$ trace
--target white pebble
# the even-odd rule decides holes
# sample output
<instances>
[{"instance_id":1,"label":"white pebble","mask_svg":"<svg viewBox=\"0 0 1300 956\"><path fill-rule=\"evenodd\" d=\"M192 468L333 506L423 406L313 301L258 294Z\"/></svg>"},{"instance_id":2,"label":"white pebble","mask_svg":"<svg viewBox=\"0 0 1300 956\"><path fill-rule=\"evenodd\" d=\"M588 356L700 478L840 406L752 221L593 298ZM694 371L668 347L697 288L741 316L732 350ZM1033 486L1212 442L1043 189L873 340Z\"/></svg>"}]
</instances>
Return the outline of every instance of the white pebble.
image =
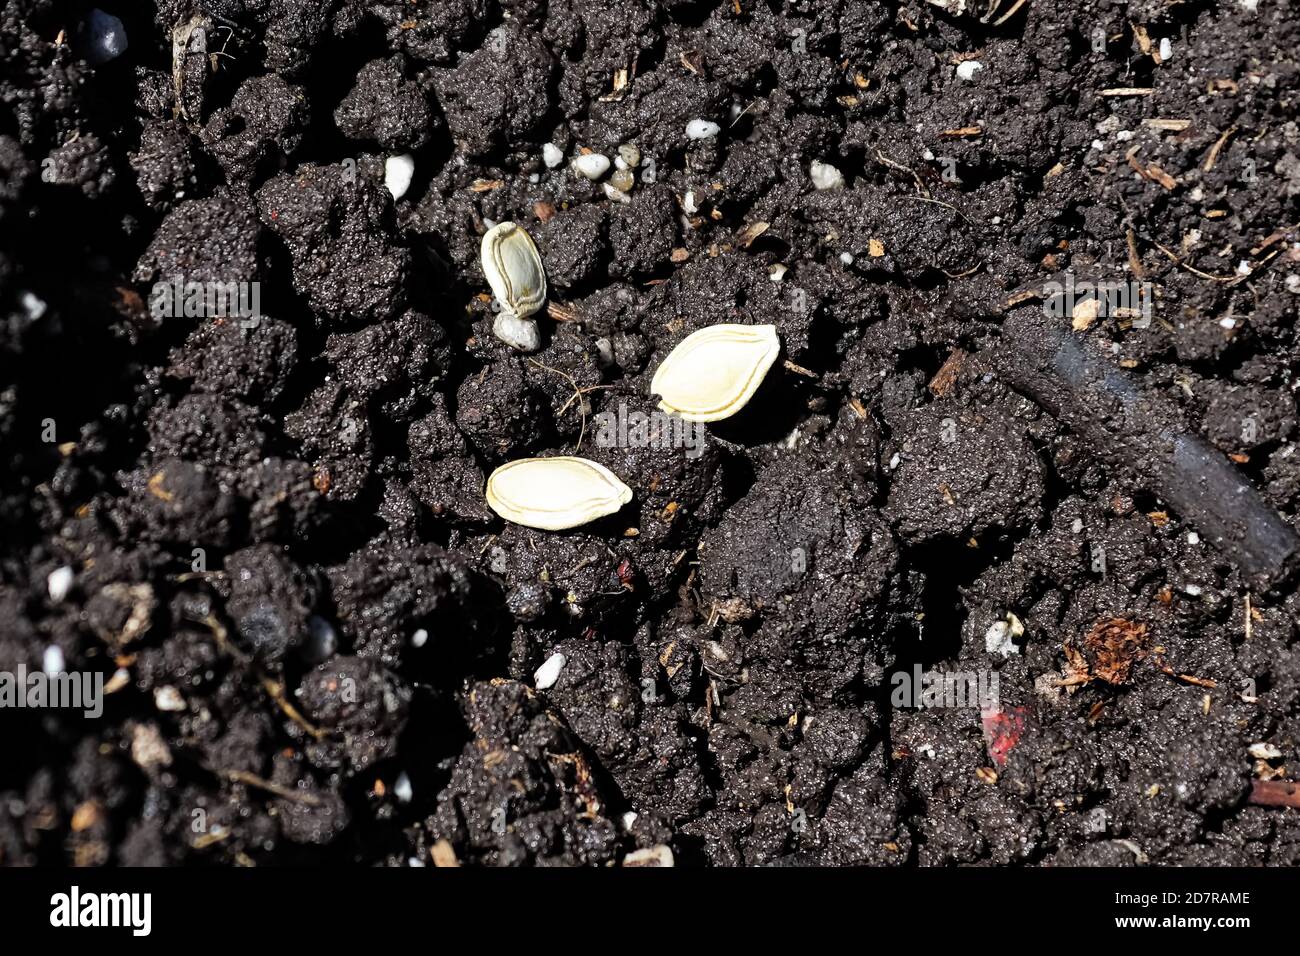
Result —
<instances>
[{"instance_id":1,"label":"white pebble","mask_svg":"<svg viewBox=\"0 0 1300 956\"><path fill-rule=\"evenodd\" d=\"M840 254L840 260L845 266L849 266L853 264L854 258L852 254L848 252L844 252Z\"/></svg>"},{"instance_id":2,"label":"white pebble","mask_svg":"<svg viewBox=\"0 0 1300 956\"><path fill-rule=\"evenodd\" d=\"M670 847L661 843L653 847L635 850L627 855L621 864L626 867L651 867L670 868L674 866L674 857Z\"/></svg>"},{"instance_id":3,"label":"white pebble","mask_svg":"<svg viewBox=\"0 0 1300 956\"><path fill-rule=\"evenodd\" d=\"M712 139L719 134L721 127L716 123L702 119L693 119L687 123L685 130L686 136L691 140L699 140Z\"/></svg>"},{"instance_id":4,"label":"white pebble","mask_svg":"<svg viewBox=\"0 0 1300 956\"><path fill-rule=\"evenodd\" d=\"M1242 259L1238 264L1236 270L1237 274L1240 275L1245 276L1250 274L1252 270L1251 264L1246 260Z\"/></svg>"},{"instance_id":5,"label":"white pebble","mask_svg":"<svg viewBox=\"0 0 1300 956\"><path fill-rule=\"evenodd\" d=\"M1300 295L1300 273L1294 273L1287 276L1285 282L1286 289L1293 294Z\"/></svg>"},{"instance_id":6,"label":"white pebble","mask_svg":"<svg viewBox=\"0 0 1300 956\"><path fill-rule=\"evenodd\" d=\"M412 635L411 640L411 645L416 648L421 648L427 643L429 635L426 629L421 628L416 630Z\"/></svg>"},{"instance_id":7,"label":"white pebble","mask_svg":"<svg viewBox=\"0 0 1300 956\"><path fill-rule=\"evenodd\" d=\"M65 668L65 657L61 649L56 645L48 645L44 651L42 669L47 676L55 676L64 672Z\"/></svg>"},{"instance_id":8,"label":"white pebble","mask_svg":"<svg viewBox=\"0 0 1300 956\"><path fill-rule=\"evenodd\" d=\"M633 144L628 143L619 146L615 162L619 169L628 169L633 168L639 165L641 160L641 156L639 148Z\"/></svg>"},{"instance_id":9,"label":"white pebble","mask_svg":"<svg viewBox=\"0 0 1300 956\"><path fill-rule=\"evenodd\" d=\"M542 148L542 155L544 164L551 169L556 168L562 164L564 160L564 152L559 147L552 143L545 143Z\"/></svg>"},{"instance_id":10,"label":"white pebble","mask_svg":"<svg viewBox=\"0 0 1300 956\"><path fill-rule=\"evenodd\" d=\"M1230 317L1226 317L1221 319L1218 324L1223 328L1227 330L1233 330L1236 326L1236 319Z\"/></svg>"},{"instance_id":11,"label":"white pebble","mask_svg":"<svg viewBox=\"0 0 1300 956\"><path fill-rule=\"evenodd\" d=\"M1003 657L1019 653L1019 647L1015 644L1013 630L1011 626L1005 621L998 621L989 627L985 635L986 651L991 654L999 654Z\"/></svg>"},{"instance_id":12,"label":"white pebble","mask_svg":"<svg viewBox=\"0 0 1300 956\"><path fill-rule=\"evenodd\" d=\"M622 825L625 831L630 831L639 815L634 811L626 811L621 818Z\"/></svg>"},{"instance_id":13,"label":"white pebble","mask_svg":"<svg viewBox=\"0 0 1300 956\"><path fill-rule=\"evenodd\" d=\"M694 191L687 191L683 199L683 206L684 210L688 215L692 215L698 212L698 206Z\"/></svg>"},{"instance_id":14,"label":"white pebble","mask_svg":"<svg viewBox=\"0 0 1300 956\"><path fill-rule=\"evenodd\" d=\"M1248 752L1252 758L1263 760L1273 760L1283 757L1283 752L1273 744L1262 742L1252 743L1248 748Z\"/></svg>"},{"instance_id":15,"label":"white pebble","mask_svg":"<svg viewBox=\"0 0 1300 956\"><path fill-rule=\"evenodd\" d=\"M128 44L126 31L120 19L99 9L91 9L83 24L87 43L86 60L93 65L100 65L116 58L126 51Z\"/></svg>"},{"instance_id":16,"label":"white pebble","mask_svg":"<svg viewBox=\"0 0 1300 956\"><path fill-rule=\"evenodd\" d=\"M160 711L176 712L185 710L186 706L184 699L176 688L168 685L155 688L154 695L155 705Z\"/></svg>"},{"instance_id":17,"label":"white pebble","mask_svg":"<svg viewBox=\"0 0 1300 956\"><path fill-rule=\"evenodd\" d=\"M822 191L841 188L846 184L841 172L833 165L814 160L810 166L810 176L816 189Z\"/></svg>"},{"instance_id":18,"label":"white pebble","mask_svg":"<svg viewBox=\"0 0 1300 956\"><path fill-rule=\"evenodd\" d=\"M1259 0L1239 0L1240 6L1246 11L1250 13L1256 13L1258 9Z\"/></svg>"},{"instance_id":19,"label":"white pebble","mask_svg":"<svg viewBox=\"0 0 1300 956\"><path fill-rule=\"evenodd\" d=\"M966 60L956 66L956 76L963 81L969 82L973 79L976 73L984 68L983 64L976 60Z\"/></svg>"},{"instance_id":20,"label":"white pebble","mask_svg":"<svg viewBox=\"0 0 1300 956\"><path fill-rule=\"evenodd\" d=\"M1084 530L1084 521L1080 518L1075 518L1071 527L1072 533L1079 534Z\"/></svg>"},{"instance_id":21,"label":"white pebble","mask_svg":"<svg viewBox=\"0 0 1300 956\"><path fill-rule=\"evenodd\" d=\"M536 690L545 690L555 685L563 668L567 662L566 656L558 652L551 655L537 670L534 675Z\"/></svg>"},{"instance_id":22,"label":"white pebble","mask_svg":"<svg viewBox=\"0 0 1300 956\"><path fill-rule=\"evenodd\" d=\"M25 291L19 299L30 321L38 321L45 313L47 309L47 303L30 291Z\"/></svg>"},{"instance_id":23,"label":"white pebble","mask_svg":"<svg viewBox=\"0 0 1300 956\"><path fill-rule=\"evenodd\" d=\"M573 159L571 165L576 172L589 180L596 181L610 169L610 160L606 156L596 153L591 153L577 156Z\"/></svg>"},{"instance_id":24,"label":"white pebble","mask_svg":"<svg viewBox=\"0 0 1300 956\"><path fill-rule=\"evenodd\" d=\"M1159 50L1160 58L1162 62L1167 62L1172 59L1173 53L1172 41L1167 37L1160 39Z\"/></svg>"},{"instance_id":25,"label":"white pebble","mask_svg":"<svg viewBox=\"0 0 1300 956\"><path fill-rule=\"evenodd\" d=\"M602 184L602 188L606 198L612 201L625 204L631 202L631 198L629 194L619 189L607 182Z\"/></svg>"},{"instance_id":26,"label":"white pebble","mask_svg":"<svg viewBox=\"0 0 1300 956\"><path fill-rule=\"evenodd\" d=\"M1188 545L1198 545L1200 542L1200 538L1197 532L1192 531L1187 534L1186 538Z\"/></svg>"},{"instance_id":27,"label":"white pebble","mask_svg":"<svg viewBox=\"0 0 1300 956\"><path fill-rule=\"evenodd\" d=\"M50 600L55 603L60 603L65 599L71 588L74 578L74 573L72 568L68 566L63 566L50 573L47 579L47 589Z\"/></svg>"},{"instance_id":28,"label":"white pebble","mask_svg":"<svg viewBox=\"0 0 1300 956\"><path fill-rule=\"evenodd\" d=\"M393 791L394 795L399 802L404 803L409 803L413 797L413 786L407 773L403 771L399 775L394 784Z\"/></svg>"},{"instance_id":29,"label":"white pebble","mask_svg":"<svg viewBox=\"0 0 1300 956\"><path fill-rule=\"evenodd\" d=\"M1186 594L1193 597L1199 597L1202 593L1202 588L1195 584L1185 584L1182 589Z\"/></svg>"},{"instance_id":30,"label":"white pebble","mask_svg":"<svg viewBox=\"0 0 1300 956\"><path fill-rule=\"evenodd\" d=\"M399 154L386 158L384 166L384 183L394 200L400 200L408 191L413 178L415 166L414 158L409 154Z\"/></svg>"},{"instance_id":31,"label":"white pebble","mask_svg":"<svg viewBox=\"0 0 1300 956\"><path fill-rule=\"evenodd\" d=\"M521 352L530 352L537 351L541 345L540 331L536 323L528 318L520 318L509 312L503 311L494 318L493 333L502 341Z\"/></svg>"},{"instance_id":32,"label":"white pebble","mask_svg":"<svg viewBox=\"0 0 1300 956\"><path fill-rule=\"evenodd\" d=\"M781 282L788 270L787 266L781 263L778 263L771 266L769 270L769 277L772 282Z\"/></svg>"}]
</instances>

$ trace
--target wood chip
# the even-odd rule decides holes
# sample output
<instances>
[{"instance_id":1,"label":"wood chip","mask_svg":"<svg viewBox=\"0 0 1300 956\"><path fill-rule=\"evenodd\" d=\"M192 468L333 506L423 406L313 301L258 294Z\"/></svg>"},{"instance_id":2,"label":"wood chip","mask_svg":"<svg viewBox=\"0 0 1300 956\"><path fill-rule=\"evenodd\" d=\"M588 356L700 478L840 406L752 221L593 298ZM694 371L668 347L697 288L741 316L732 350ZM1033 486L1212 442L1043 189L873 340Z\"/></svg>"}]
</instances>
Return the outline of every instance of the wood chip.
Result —
<instances>
[{"instance_id":1,"label":"wood chip","mask_svg":"<svg viewBox=\"0 0 1300 956\"><path fill-rule=\"evenodd\" d=\"M443 838L436 841L430 849L431 858L436 868L456 868L460 866L453 847L447 839Z\"/></svg>"},{"instance_id":2,"label":"wood chip","mask_svg":"<svg viewBox=\"0 0 1300 956\"><path fill-rule=\"evenodd\" d=\"M1203 170L1207 172L1211 171L1214 167L1223 148L1230 137L1237 131L1238 127L1232 126L1222 134L1211 148L1203 166Z\"/></svg>"},{"instance_id":3,"label":"wood chip","mask_svg":"<svg viewBox=\"0 0 1300 956\"><path fill-rule=\"evenodd\" d=\"M736 235L736 244L742 248L747 248L770 228L770 223L761 221L748 224Z\"/></svg>"},{"instance_id":4,"label":"wood chip","mask_svg":"<svg viewBox=\"0 0 1300 956\"><path fill-rule=\"evenodd\" d=\"M930 381L928 385L929 390L934 396L942 398L949 394L955 385L962 367L969 356L967 352L956 348L948 357Z\"/></svg>"}]
</instances>

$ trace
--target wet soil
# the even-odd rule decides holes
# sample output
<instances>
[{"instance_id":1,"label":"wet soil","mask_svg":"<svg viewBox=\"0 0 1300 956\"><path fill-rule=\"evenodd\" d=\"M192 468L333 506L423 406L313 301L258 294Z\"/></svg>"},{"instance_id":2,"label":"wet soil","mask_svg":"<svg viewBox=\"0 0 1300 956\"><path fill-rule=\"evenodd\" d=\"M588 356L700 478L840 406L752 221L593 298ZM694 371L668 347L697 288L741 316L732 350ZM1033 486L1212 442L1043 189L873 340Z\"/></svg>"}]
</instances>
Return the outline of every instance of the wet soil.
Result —
<instances>
[{"instance_id":1,"label":"wet soil","mask_svg":"<svg viewBox=\"0 0 1300 956\"><path fill-rule=\"evenodd\" d=\"M1293 865L1300 861L1300 812L1257 797L1300 762L1300 671L1292 541L1300 495L1296 397L1300 290L1300 18L1293 3L1032 0L982 21L977 2L466 0L182 0L105 6L125 23L127 51L93 66L83 2L7 0L0 26L0 668L102 673L104 713L0 708L0 863L605 865L674 859L678 865ZM746 409L709 429L702 449L598 444L593 421L602 411L651 411L650 375L688 333L717 322L776 325L784 354ZM577 452L610 467L636 494L619 514L558 534L502 524L481 496L486 474L512 458ZM541 352L522 356L499 341L477 251L486 228L509 218L536 236L551 286ZM1150 323L1120 309L1053 315L1048 283L1061 280L1149 283ZM997 677L997 706L914 707L895 692L923 670ZM259 313L158 314L155 286L175 280L256 288ZM620 150L633 180L622 193L574 173L569 158ZM383 184L386 157L413 156L411 189L396 201ZM1083 384L1057 361L1067 338L1099 364ZM553 685L537 689L535 671L558 652L566 661ZM813 161L839 169L841 188L817 189ZM714 136L687 138L692 120L718 124Z\"/></svg>"}]
</instances>

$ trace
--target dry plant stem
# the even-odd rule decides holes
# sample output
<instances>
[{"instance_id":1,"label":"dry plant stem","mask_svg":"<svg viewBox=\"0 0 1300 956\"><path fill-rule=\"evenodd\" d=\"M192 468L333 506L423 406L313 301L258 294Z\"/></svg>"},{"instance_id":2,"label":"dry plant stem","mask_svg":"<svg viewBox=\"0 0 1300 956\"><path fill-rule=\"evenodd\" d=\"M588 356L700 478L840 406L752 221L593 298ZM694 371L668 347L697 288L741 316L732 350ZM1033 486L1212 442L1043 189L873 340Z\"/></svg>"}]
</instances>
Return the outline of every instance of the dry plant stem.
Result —
<instances>
[{"instance_id":1,"label":"dry plant stem","mask_svg":"<svg viewBox=\"0 0 1300 956\"><path fill-rule=\"evenodd\" d=\"M287 698L282 684L266 675L255 663L251 657L240 650L230 641L227 630L213 615L209 615L201 621L212 633L219 649L228 654L244 666L251 666L256 672L259 684L285 715L315 739L321 740L328 736L328 732L317 727L307 720Z\"/></svg>"},{"instance_id":2,"label":"dry plant stem","mask_svg":"<svg viewBox=\"0 0 1300 956\"><path fill-rule=\"evenodd\" d=\"M1189 430L1174 408L1140 384L1139 379L1115 367L1084 339L1061 328L1037 310L1023 307L1008 315L994 359L1001 374L1012 385L1083 436L1106 461L1133 474L1141 485L1156 493L1235 561L1239 567L1266 587L1278 584L1295 568L1300 552L1300 538L1251 484L1221 453Z\"/></svg>"},{"instance_id":3,"label":"dry plant stem","mask_svg":"<svg viewBox=\"0 0 1300 956\"><path fill-rule=\"evenodd\" d=\"M319 798L311 794L295 791L259 777L249 772L240 770L217 770L213 772L232 782L240 783L263 790L288 801L299 803L309 806L319 806L321 802Z\"/></svg>"}]
</instances>

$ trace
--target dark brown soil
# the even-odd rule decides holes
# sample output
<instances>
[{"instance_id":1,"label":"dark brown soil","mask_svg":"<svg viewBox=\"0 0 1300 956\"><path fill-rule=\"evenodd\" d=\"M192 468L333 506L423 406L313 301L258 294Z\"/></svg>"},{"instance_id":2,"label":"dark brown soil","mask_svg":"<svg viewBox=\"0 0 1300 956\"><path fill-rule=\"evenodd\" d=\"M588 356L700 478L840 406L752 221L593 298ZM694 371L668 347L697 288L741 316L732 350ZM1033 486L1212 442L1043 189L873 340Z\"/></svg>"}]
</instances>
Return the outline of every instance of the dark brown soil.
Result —
<instances>
[{"instance_id":1,"label":"dark brown soil","mask_svg":"<svg viewBox=\"0 0 1300 956\"><path fill-rule=\"evenodd\" d=\"M665 844L679 865L803 864L1294 865L1300 862L1300 811L1251 801L1253 781L1290 778L1300 761L1296 556L1300 263L1300 21L1288 1L1029 0L1000 26L931 2L640 0L181 0L105 6L124 21L130 47L98 67L88 64L83 2L6 0L0 27L0 673L62 665L110 677L103 714L0 708L0 863L609 865ZM703 449L602 446L593 429L601 411L654 411L649 377L685 334L719 321L776 325L784 355L743 413L709 428ZM506 460L576 451L614 470L636 494L620 514L563 534L504 525L483 502L485 475ZM498 341L478 251L486 228L512 218L538 239L559 319L542 314L543 350L525 357ZM997 675L997 708L898 706L898 679L929 669ZM261 315L158 316L155 283L258 283ZM1060 315L1046 282L1150 282L1151 324L1124 313ZM613 158L628 143L641 154L627 203L567 168L584 148ZM407 151L416 159L411 190L397 202L384 187L384 157ZM567 659L554 686L537 691L533 672L557 651ZM812 162L838 167L846 187L814 189ZM719 124L714 138L687 139L695 119Z\"/></svg>"}]
</instances>

